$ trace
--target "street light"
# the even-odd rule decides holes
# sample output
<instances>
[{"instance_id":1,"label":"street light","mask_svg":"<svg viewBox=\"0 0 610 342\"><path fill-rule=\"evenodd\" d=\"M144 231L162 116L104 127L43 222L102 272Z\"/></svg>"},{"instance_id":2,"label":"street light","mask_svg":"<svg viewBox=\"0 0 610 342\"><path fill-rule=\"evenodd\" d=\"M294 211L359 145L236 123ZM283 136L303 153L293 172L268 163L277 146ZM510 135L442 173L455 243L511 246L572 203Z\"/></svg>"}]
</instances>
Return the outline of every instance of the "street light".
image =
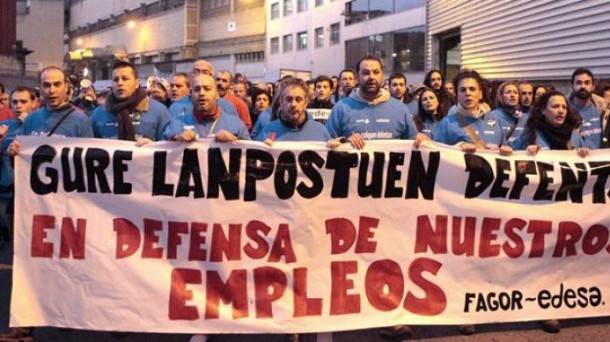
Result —
<instances>
[{"instance_id":1,"label":"street light","mask_svg":"<svg viewBox=\"0 0 610 342\"><path fill-rule=\"evenodd\" d=\"M137 25L136 24L135 20L129 20L127 23L128 28L132 29L133 28Z\"/></svg>"}]
</instances>

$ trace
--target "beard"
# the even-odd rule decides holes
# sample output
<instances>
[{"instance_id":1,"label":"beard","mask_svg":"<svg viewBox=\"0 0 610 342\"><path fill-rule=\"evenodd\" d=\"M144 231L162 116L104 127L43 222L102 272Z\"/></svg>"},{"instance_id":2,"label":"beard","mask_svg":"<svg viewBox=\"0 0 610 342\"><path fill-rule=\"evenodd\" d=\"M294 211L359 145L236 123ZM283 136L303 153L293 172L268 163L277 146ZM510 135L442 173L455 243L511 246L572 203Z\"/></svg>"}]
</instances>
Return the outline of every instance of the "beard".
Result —
<instances>
[{"instance_id":1,"label":"beard","mask_svg":"<svg viewBox=\"0 0 610 342\"><path fill-rule=\"evenodd\" d=\"M585 89L579 89L575 94L576 97L582 100L586 100L590 98L592 94L588 91Z\"/></svg>"},{"instance_id":2,"label":"beard","mask_svg":"<svg viewBox=\"0 0 610 342\"><path fill-rule=\"evenodd\" d=\"M363 84L360 85L360 89L361 93L367 96L371 97L376 96L379 92L381 87L380 86L376 81L371 81L373 82L367 82Z\"/></svg>"}]
</instances>

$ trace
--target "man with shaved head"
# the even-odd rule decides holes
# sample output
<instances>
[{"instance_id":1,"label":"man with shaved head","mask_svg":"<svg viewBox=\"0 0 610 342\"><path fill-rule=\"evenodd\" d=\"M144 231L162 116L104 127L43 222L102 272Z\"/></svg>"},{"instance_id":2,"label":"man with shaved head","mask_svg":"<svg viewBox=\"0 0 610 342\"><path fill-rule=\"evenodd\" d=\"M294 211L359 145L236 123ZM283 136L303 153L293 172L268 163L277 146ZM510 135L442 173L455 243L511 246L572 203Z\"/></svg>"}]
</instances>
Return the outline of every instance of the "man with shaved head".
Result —
<instances>
[{"instance_id":1,"label":"man with shaved head","mask_svg":"<svg viewBox=\"0 0 610 342\"><path fill-rule=\"evenodd\" d=\"M180 120L180 117L184 116L193 111L190 96L185 96L173 102L169 109L172 118L176 118ZM200 75L207 75L213 77L215 72L213 66L207 60L199 59L194 62L190 75L192 77ZM237 112L232 104L224 99L220 99L217 104L228 114L237 116Z\"/></svg>"},{"instance_id":2,"label":"man with shaved head","mask_svg":"<svg viewBox=\"0 0 610 342\"><path fill-rule=\"evenodd\" d=\"M192 76L192 87L190 99L192 104L192 112L179 118L184 125L184 129L182 133L175 137L178 141L192 141L198 138L213 138L217 141L222 142L228 142L238 140L250 140L249 132L243 123L238 117L226 113L218 104L219 96L215 81L211 76L204 73Z\"/></svg>"}]
</instances>

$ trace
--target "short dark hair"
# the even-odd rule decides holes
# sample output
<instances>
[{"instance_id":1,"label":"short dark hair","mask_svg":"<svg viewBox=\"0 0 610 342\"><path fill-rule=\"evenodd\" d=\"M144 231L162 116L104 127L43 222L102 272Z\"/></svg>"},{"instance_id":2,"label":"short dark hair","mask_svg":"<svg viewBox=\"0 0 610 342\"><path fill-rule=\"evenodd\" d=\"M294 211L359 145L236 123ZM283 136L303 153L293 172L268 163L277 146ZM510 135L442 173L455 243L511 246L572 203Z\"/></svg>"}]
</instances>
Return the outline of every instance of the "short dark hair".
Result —
<instances>
[{"instance_id":1,"label":"short dark hair","mask_svg":"<svg viewBox=\"0 0 610 342\"><path fill-rule=\"evenodd\" d=\"M173 77L175 77L177 76L185 78L187 87L190 88L191 86L190 75L188 73L184 72L178 72L174 74Z\"/></svg>"},{"instance_id":2,"label":"short dark hair","mask_svg":"<svg viewBox=\"0 0 610 342\"><path fill-rule=\"evenodd\" d=\"M17 92L28 92L30 96L31 101L35 101L37 97L36 94L32 88L23 86L18 86L12 90L10 94L10 98L12 98L13 94Z\"/></svg>"},{"instance_id":3,"label":"short dark hair","mask_svg":"<svg viewBox=\"0 0 610 342\"><path fill-rule=\"evenodd\" d=\"M383 64L380 58L377 57L373 55L368 55L363 57L357 62L356 67L356 74L359 74L360 66L361 63L366 60L377 61L380 65L383 72Z\"/></svg>"},{"instance_id":4,"label":"short dark hair","mask_svg":"<svg viewBox=\"0 0 610 342\"><path fill-rule=\"evenodd\" d=\"M333 86L333 82L331 78L326 75L320 75L315 79L314 83L316 87L318 83L324 82L328 82L328 83L331 89Z\"/></svg>"},{"instance_id":5,"label":"short dark hair","mask_svg":"<svg viewBox=\"0 0 610 342\"><path fill-rule=\"evenodd\" d=\"M589 75L594 83L595 80L593 74L589 69L583 68L578 68L572 73L571 82L573 84L576 77L576 76L584 74Z\"/></svg>"},{"instance_id":6,"label":"short dark hair","mask_svg":"<svg viewBox=\"0 0 610 342\"><path fill-rule=\"evenodd\" d=\"M474 79L477 83L481 91L484 91L484 80L482 76L476 71L473 69L461 69L455 77L453 81L453 83L455 87L457 92L459 85L460 82L465 79L470 78Z\"/></svg>"},{"instance_id":7,"label":"short dark hair","mask_svg":"<svg viewBox=\"0 0 610 342\"><path fill-rule=\"evenodd\" d=\"M112 70L113 71L120 68L129 68L131 69L135 79L138 79L139 77L138 71L136 67L131 63L126 61L118 61L113 65Z\"/></svg>"},{"instance_id":8,"label":"short dark hair","mask_svg":"<svg viewBox=\"0 0 610 342\"><path fill-rule=\"evenodd\" d=\"M343 74L343 73L347 72L352 73L355 78L357 73L352 69L346 68L347 69L343 69L339 74L339 79L341 79Z\"/></svg>"},{"instance_id":9,"label":"short dark hair","mask_svg":"<svg viewBox=\"0 0 610 342\"><path fill-rule=\"evenodd\" d=\"M394 72L389 76L388 81L391 85L392 80L395 79L400 78L404 80L404 81L406 85L407 80L405 75L399 72Z\"/></svg>"}]
</instances>

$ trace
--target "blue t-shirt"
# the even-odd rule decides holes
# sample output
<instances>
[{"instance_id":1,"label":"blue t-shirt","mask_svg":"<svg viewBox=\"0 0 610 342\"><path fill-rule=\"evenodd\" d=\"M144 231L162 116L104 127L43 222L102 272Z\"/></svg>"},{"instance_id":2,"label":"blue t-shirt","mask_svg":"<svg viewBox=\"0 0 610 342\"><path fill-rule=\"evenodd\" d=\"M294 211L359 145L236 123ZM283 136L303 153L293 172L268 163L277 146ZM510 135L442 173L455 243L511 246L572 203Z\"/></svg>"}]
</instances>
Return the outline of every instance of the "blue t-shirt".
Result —
<instances>
[{"instance_id":1,"label":"blue t-shirt","mask_svg":"<svg viewBox=\"0 0 610 342\"><path fill-rule=\"evenodd\" d=\"M15 117L11 119L0 122L0 126L4 125L8 126L8 132L2 143L2 164L0 167L0 198L11 199L14 193L13 189L14 181L14 169L12 159L6 152L8 147L15 137L18 130L22 127L23 123Z\"/></svg>"},{"instance_id":2,"label":"blue t-shirt","mask_svg":"<svg viewBox=\"0 0 610 342\"><path fill-rule=\"evenodd\" d=\"M582 123L579 128L580 134L584 142L585 146L591 149L597 149L601 148L602 142L602 124L600 112L592 100L585 106L578 105L573 97L571 97L570 104L574 109L578 111L582 119Z\"/></svg>"},{"instance_id":3,"label":"blue t-shirt","mask_svg":"<svg viewBox=\"0 0 610 342\"><path fill-rule=\"evenodd\" d=\"M148 110L141 111L137 109L132 115L132 120L136 134L154 141L169 139L173 134L169 132L170 128L169 124L170 120L169 112L165 106L156 100L148 99ZM96 138L111 139L118 139L118 126L116 114L108 111L105 107L99 106L94 112L91 117L91 121L94 133Z\"/></svg>"},{"instance_id":4,"label":"blue t-shirt","mask_svg":"<svg viewBox=\"0 0 610 342\"><path fill-rule=\"evenodd\" d=\"M375 105L371 105L357 100L351 96L337 103L333 108L329 119L326 123L326 127L329 133L333 138L340 137L349 137L355 133L359 133L365 140L392 139L414 139L418 132L414 122L412 115L403 103L393 98Z\"/></svg>"},{"instance_id":5,"label":"blue t-shirt","mask_svg":"<svg viewBox=\"0 0 610 342\"><path fill-rule=\"evenodd\" d=\"M66 137L94 137L89 117L80 110L70 104L56 111L50 111L44 107L28 115L17 135L43 136L47 136L60 120L67 114L70 114L55 129L51 136Z\"/></svg>"},{"instance_id":6,"label":"blue t-shirt","mask_svg":"<svg viewBox=\"0 0 610 342\"><path fill-rule=\"evenodd\" d=\"M504 135L498 119L490 112L476 118L464 116L458 113L448 115L440 121L435 132L433 139L435 141L450 145L454 145L462 142L475 143L466 132L460 121L458 116L462 117L466 125L471 125L473 129L480 139L486 144L494 144L499 146L505 143L504 139Z\"/></svg>"},{"instance_id":7,"label":"blue t-shirt","mask_svg":"<svg viewBox=\"0 0 610 342\"><path fill-rule=\"evenodd\" d=\"M188 115L178 117L176 121L180 122L182 125L182 130L189 128L194 130L198 134L199 138L213 138L219 131L223 129L236 136L240 140L251 140L250 135L244 123L237 116L226 113L221 108L221 112L219 116L216 120L204 120L199 122L192 113L186 114Z\"/></svg>"},{"instance_id":8,"label":"blue t-shirt","mask_svg":"<svg viewBox=\"0 0 610 342\"><path fill-rule=\"evenodd\" d=\"M490 114L497 118L503 131L505 139L506 139L510 142L515 140L515 139L520 133L524 128L527 121L530 115L524 112L520 118L516 118L512 115L508 113L502 108L498 108L490 112Z\"/></svg>"},{"instance_id":9,"label":"blue t-shirt","mask_svg":"<svg viewBox=\"0 0 610 342\"><path fill-rule=\"evenodd\" d=\"M268 108L260 114L251 132L251 136L253 140L258 140L258 135L263 129L271 120L272 110L271 108Z\"/></svg>"},{"instance_id":10,"label":"blue t-shirt","mask_svg":"<svg viewBox=\"0 0 610 342\"><path fill-rule=\"evenodd\" d=\"M512 148L515 150L525 150L529 146L529 142L527 141L525 136L527 131L527 127L515 139L512 144ZM548 140L540 130L537 130L535 144L541 149L552 149ZM572 131L571 139L572 147L577 148L586 147L582 138L579 132L576 129Z\"/></svg>"},{"instance_id":11,"label":"blue t-shirt","mask_svg":"<svg viewBox=\"0 0 610 342\"><path fill-rule=\"evenodd\" d=\"M276 134L275 141L327 141L331 138L324 125L314 120L310 116L302 127L296 128L288 126L279 119L272 122L266 125L258 136L256 140L263 141L270 137L272 132Z\"/></svg>"}]
</instances>

